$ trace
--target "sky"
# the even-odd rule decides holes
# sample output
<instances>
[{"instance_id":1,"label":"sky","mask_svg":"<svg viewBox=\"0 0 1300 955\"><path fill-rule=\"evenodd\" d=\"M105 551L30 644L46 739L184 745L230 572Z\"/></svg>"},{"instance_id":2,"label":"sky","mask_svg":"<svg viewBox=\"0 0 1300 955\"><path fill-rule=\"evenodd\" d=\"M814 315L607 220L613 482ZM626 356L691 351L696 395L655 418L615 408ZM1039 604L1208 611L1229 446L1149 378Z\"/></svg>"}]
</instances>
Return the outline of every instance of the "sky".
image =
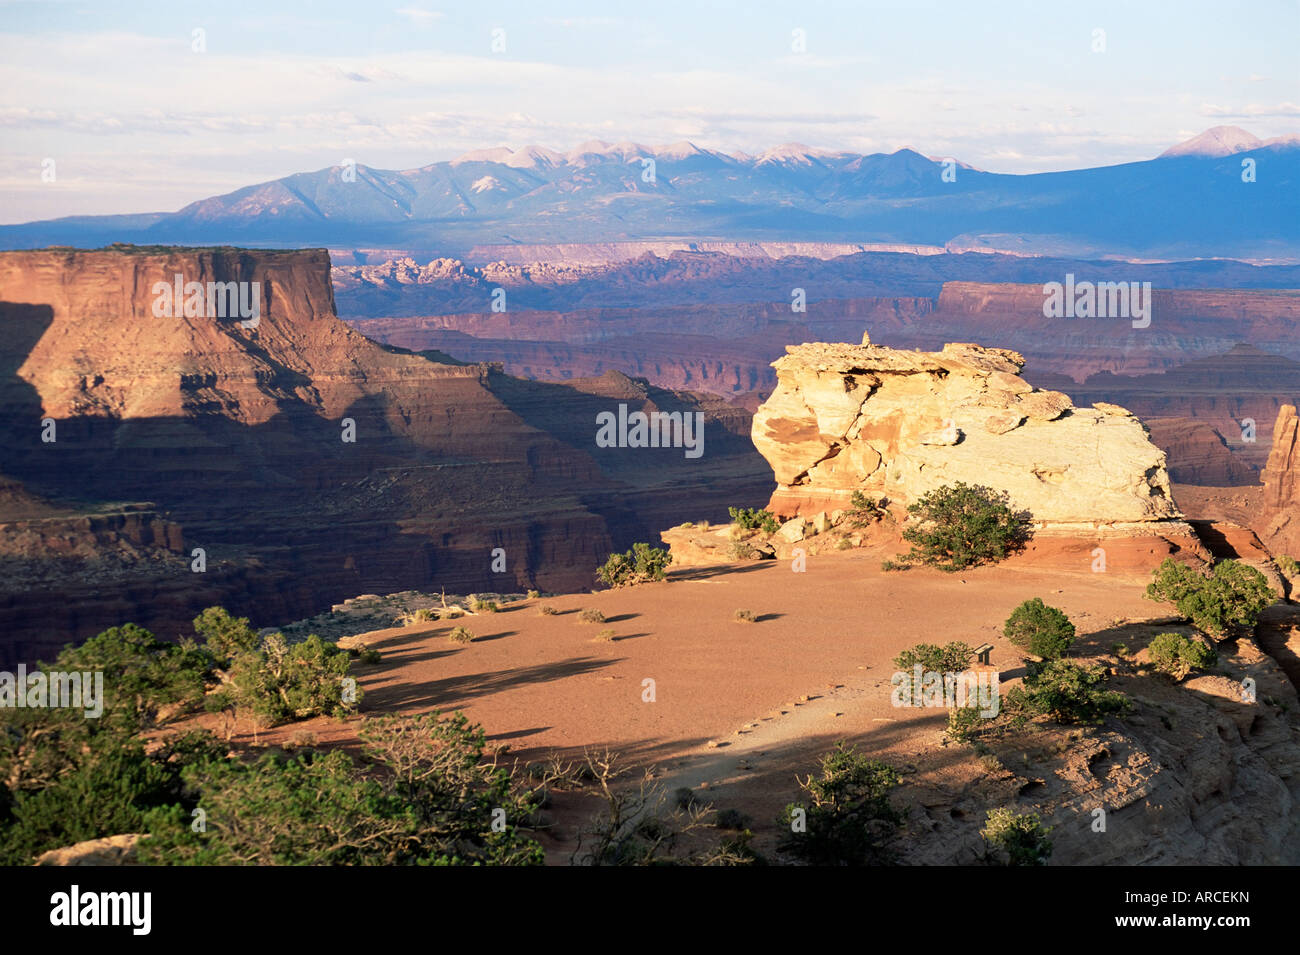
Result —
<instances>
[{"instance_id":1,"label":"sky","mask_svg":"<svg viewBox=\"0 0 1300 955\"><path fill-rule=\"evenodd\" d=\"M0 0L0 224L87 214L170 211L203 197L348 160L383 169L413 168L482 148L537 144L564 151L591 139L658 145L687 140L705 148L754 153L787 142L866 153L909 147L997 172L1030 173L1143 160L1214 125L1237 125L1262 138L1300 133L1300 0L1148 2L873 2L711 3L706 0L584 3L397 0L294 2L113 2Z\"/></svg>"}]
</instances>

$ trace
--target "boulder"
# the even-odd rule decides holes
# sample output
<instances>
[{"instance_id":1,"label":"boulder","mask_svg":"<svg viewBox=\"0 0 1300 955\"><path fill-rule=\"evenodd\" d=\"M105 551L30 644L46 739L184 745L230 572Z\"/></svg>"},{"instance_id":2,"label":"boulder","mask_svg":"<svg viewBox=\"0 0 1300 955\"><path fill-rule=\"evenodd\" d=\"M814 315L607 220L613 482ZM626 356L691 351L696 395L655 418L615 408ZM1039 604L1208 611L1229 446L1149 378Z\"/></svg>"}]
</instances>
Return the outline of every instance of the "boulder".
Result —
<instances>
[{"instance_id":1,"label":"boulder","mask_svg":"<svg viewBox=\"0 0 1300 955\"><path fill-rule=\"evenodd\" d=\"M1173 499L1163 451L1152 444L1141 422L1118 407L1078 409L1062 392L1036 390L1018 374L1024 359L1014 351L950 343L940 353L832 343L810 343L786 348L787 354L773 363L779 384L753 417L752 437L758 450L773 466L778 484L768 508L775 513L802 518L848 508L854 490L889 499L903 507L940 486L963 482L1007 492L1014 507L1028 511L1039 525L1124 526L1126 532L1156 524L1151 533L1169 532L1168 522L1181 523L1181 515ZM788 542L804 536L803 525L790 520L779 533Z\"/></svg>"},{"instance_id":2,"label":"boulder","mask_svg":"<svg viewBox=\"0 0 1300 955\"><path fill-rule=\"evenodd\" d=\"M41 866L119 866L136 864L136 845L143 836L139 834L121 834L77 843L73 845L48 851L37 857L35 864Z\"/></svg>"},{"instance_id":3,"label":"boulder","mask_svg":"<svg viewBox=\"0 0 1300 955\"><path fill-rule=\"evenodd\" d=\"M797 517L782 524L775 536L787 542L792 543L802 540L806 536L804 519Z\"/></svg>"}]
</instances>

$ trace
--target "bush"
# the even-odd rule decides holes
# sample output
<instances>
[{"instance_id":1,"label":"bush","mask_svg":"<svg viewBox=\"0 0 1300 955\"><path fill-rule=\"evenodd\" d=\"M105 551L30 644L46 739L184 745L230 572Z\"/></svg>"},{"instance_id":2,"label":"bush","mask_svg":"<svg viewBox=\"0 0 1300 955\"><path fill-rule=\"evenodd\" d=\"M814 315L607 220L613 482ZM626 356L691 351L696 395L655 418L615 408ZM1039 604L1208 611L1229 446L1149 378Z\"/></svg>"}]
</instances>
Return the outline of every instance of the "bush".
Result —
<instances>
[{"instance_id":1,"label":"bush","mask_svg":"<svg viewBox=\"0 0 1300 955\"><path fill-rule=\"evenodd\" d=\"M579 614L579 621L585 623L600 624L606 622L606 618L601 610L590 608L582 610Z\"/></svg>"},{"instance_id":2,"label":"bush","mask_svg":"<svg viewBox=\"0 0 1300 955\"><path fill-rule=\"evenodd\" d=\"M735 622L750 623L757 622L757 616L751 610L743 609L739 609L735 611L734 618Z\"/></svg>"},{"instance_id":3,"label":"bush","mask_svg":"<svg viewBox=\"0 0 1300 955\"><path fill-rule=\"evenodd\" d=\"M175 644L160 641L150 632L133 624L107 629L78 647L67 646L58 656L52 669L63 671L103 671L104 712L100 721L120 722L123 729L133 732L150 728L164 720L163 713L176 715L198 704L202 699L215 662L211 654L201 649L191 640Z\"/></svg>"},{"instance_id":4,"label":"bush","mask_svg":"<svg viewBox=\"0 0 1300 955\"><path fill-rule=\"evenodd\" d=\"M623 554L612 554L595 573L599 581L610 587L620 587L655 580L664 580L666 570L672 559L668 551L661 548L655 548L646 543L640 542L633 545L633 549Z\"/></svg>"},{"instance_id":5,"label":"bush","mask_svg":"<svg viewBox=\"0 0 1300 955\"><path fill-rule=\"evenodd\" d=\"M345 683L351 660L350 653L312 634L300 643L289 645L281 633L267 635L259 649L240 654L231 665L228 682L210 697L209 706L248 713L261 725L270 725L322 715L341 716L355 709L363 695L353 683L354 694L345 694Z\"/></svg>"},{"instance_id":6,"label":"bush","mask_svg":"<svg viewBox=\"0 0 1300 955\"><path fill-rule=\"evenodd\" d=\"M958 743L968 741L983 719L978 705L971 704L963 707L954 706L949 710L947 732L948 738Z\"/></svg>"},{"instance_id":7,"label":"bush","mask_svg":"<svg viewBox=\"0 0 1300 955\"><path fill-rule=\"evenodd\" d=\"M540 596L540 591L536 590L529 590L527 593L527 599L538 599Z\"/></svg>"},{"instance_id":8,"label":"bush","mask_svg":"<svg viewBox=\"0 0 1300 955\"><path fill-rule=\"evenodd\" d=\"M905 818L889 801L889 792L900 783L900 774L886 763L867 758L842 741L820 760L821 778L799 782L808 803L794 802L787 806L782 819L789 832L781 847L816 865L864 865L888 861L890 843ZM803 810L806 829L801 833L791 828L798 817L797 810Z\"/></svg>"},{"instance_id":9,"label":"bush","mask_svg":"<svg viewBox=\"0 0 1300 955\"><path fill-rule=\"evenodd\" d=\"M9 776L11 803L7 820L0 820L0 865L30 865L38 854L82 841L125 833L146 831L148 813L162 806L175 806L184 813L194 806L181 780L181 768L187 759L210 757L225 750L204 733L193 733L171 737L147 753L141 739L118 731L98 732L82 736L75 752L62 754L72 757L57 777L41 780ZM25 741L42 751L47 758L70 740L57 741L48 738L49 722L45 722L45 739L39 731ZM0 767L10 771L21 769L0 759Z\"/></svg>"},{"instance_id":10,"label":"bush","mask_svg":"<svg viewBox=\"0 0 1300 955\"><path fill-rule=\"evenodd\" d=\"M1284 555L1275 559L1280 572L1289 578L1300 576L1300 565L1294 557Z\"/></svg>"},{"instance_id":11,"label":"bush","mask_svg":"<svg viewBox=\"0 0 1300 955\"><path fill-rule=\"evenodd\" d=\"M1041 598L1033 598L1024 602L1015 609L1005 623L1004 634L1011 642L1032 654L1045 659L1057 659L1064 655L1073 641L1077 630L1067 616L1059 609L1046 605Z\"/></svg>"},{"instance_id":12,"label":"bush","mask_svg":"<svg viewBox=\"0 0 1300 955\"><path fill-rule=\"evenodd\" d=\"M189 815L179 808L154 811L148 818L151 837L139 844L143 864L208 865L535 865L544 861L541 847L519 829L535 808L532 795L516 786L510 774L485 755L485 734L459 714L446 718L434 715L385 717L366 721L360 733L366 749L360 762L342 751L266 754L254 762L214 757L189 764L181 774L207 815L206 832L192 833ZM505 828L494 826L497 809L504 810Z\"/></svg>"},{"instance_id":13,"label":"bush","mask_svg":"<svg viewBox=\"0 0 1300 955\"><path fill-rule=\"evenodd\" d=\"M901 653L892 661L901 670L912 670L918 663L927 671L959 673L968 670L974 655L974 649L964 642L955 641L944 645L918 644Z\"/></svg>"},{"instance_id":14,"label":"bush","mask_svg":"<svg viewBox=\"0 0 1300 955\"><path fill-rule=\"evenodd\" d=\"M747 530L760 530L766 534L775 533L780 527L780 522L778 518L765 509L758 510L752 509L729 507L729 513L734 523L741 528Z\"/></svg>"},{"instance_id":15,"label":"bush","mask_svg":"<svg viewBox=\"0 0 1300 955\"><path fill-rule=\"evenodd\" d=\"M893 663L906 678L898 685L898 692L910 697L921 689L912 687L915 666L919 664L924 672L949 673L961 673L969 669L975 651L965 642L955 641L945 645L920 644L904 651L894 658Z\"/></svg>"},{"instance_id":16,"label":"bush","mask_svg":"<svg viewBox=\"0 0 1300 955\"><path fill-rule=\"evenodd\" d=\"M714 822L718 829L741 831L749 829L752 823L751 817L739 810L732 808L717 810Z\"/></svg>"},{"instance_id":17,"label":"bush","mask_svg":"<svg viewBox=\"0 0 1300 955\"><path fill-rule=\"evenodd\" d=\"M539 614L545 616L555 615L559 612L555 608L549 605L544 605L539 608Z\"/></svg>"},{"instance_id":18,"label":"bush","mask_svg":"<svg viewBox=\"0 0 1300 955\"><path fill-rule=\"evenodd\" d=\"M1017 814L1007 808L998 808L987 812L986 825L980 832L986 843L986 860L991 862L1004 860L1002 864L1013 866L1036 866L1045 865L1053 847L1047 837L1051 830L1043 828L1037 814Z\"/></svg>"},{"instance_id":19,"label":"bush","mask_svg":"<svg viewBox=\"0 0 1300 955\"><path fill-rule=\"evenodd\" d=\"M737 540L731 542L729 549L729 553L732 560L740 561L745 560L756 560L760 558L760 553L757 548L744 541Z\"/></svg>"},{"instance_id":20,"label":"bush","mask_svg":"<svg viewBox=\"0 0 1300 955\"><path fill-rule=\"evenodd\" d=\"M1008 707L1023 716L1047 715L1059 723L1096 723L1109 714L1119 714L1127 711L1131 705L1127 697L1117 691L1106 691L1099 686L1107 679L1104 667L1090 667L1058 659L1031 668L1023 687L1013 688L1007 696Z\"/></svg>"},{"instance_id":21,"label":"bush","mask_svg":"<svg viewBox=\"0 0 1300 955\"><path fill-rule=\"evenodd\" d=\"M467 644L471 642L475 639L475 635L468 628L461 626L457 626L448 633L448 639L455 643L462 644Z\"/></svg>"},{"instance_id":22,"label":"bush","mask_svg":"<svg viewBox=\"0 0 1300 955\"><path fill-rule=\"evenodd\" d=\"M1012 511L1007 493L960 483L932 490L907 508L916 521L903 530L903 539L912 545L911 551L896 561L889 561L887 569L899 569L917 563L929 565L948 572L954 572L984 563L1002 560L1027 540L1026 514Z\"/></svg>"},{"instance_id":23,"label":"bush","mask_svg":"<svg viewBox=\"0 0 1300 955\"><path fill-rule=\"evenodd\" d=\"M857 490L851 495L850 506L847 512L847 520L850 525L856 527L864 527L877 522L888 516L887 505L889 500L883 497L878 499L868 497L864 492Z\"/></svg>"},{"instance_id":24,"label":"bush","mask_svg":"<svg viewBox=\"0 0 1300 955\"><path fill-rule=\"evenodd\" d=\"M378 651L372 648L363 648L359 654L359 660L364 664L376 664L382 661L382 654Z\"/></svg>"},{"instance_id":25,"label":"bush","mask_svg":"<svg viewBox=\"0 0 1300 955\"><path fill-rule=\"evenodd\" d=\"M1149 599L1170 602L1200 630L1218 639L1228 636L1238 629L1250 629L1254 627L1262 610L1271 605L1276 599L1263 574L1249 566L1233 560L1225 560L1216 565L1208 577L1167 557L1153 574L1154 580L1147 586L1146 595Z\"/></svg>"},{"instance_id":26,"label":"bush","mask_svg":"<svg viewBox=\"0 0 1300 955\"><path fill-rule=\"evenodd\" d=\"M469 600L469 609L475 613L495 613L499 611L499 605L494 601L487 600L474 596Z\"/></svg>"},{"instance_id":27,"label":"bush","mask_svg":"<svg viewBox=\"0 0 1300 955\"><path fill-rule=\"evenodd\" d=\"M204 647L220 668L228 668L236 657L257 648L260 642L258 634L251 628L248 618L232 618L228 612L221 607L215 606L206 609L193 620L194 631L204 640Z\"/></svg>"},{"instance_id":28,"label":"bush","mask_svg":"<svg viewBox=\"0 0 1300 955\"><path fill-rule=\"evenodd\" d=\"M419 623L431 621L436 618L436 614L432 609L426 608L422 608L404 613L398 617L397 621L403 627L409 627Z\"/></svg>"},{"instance_id":29,"label":"bush","mask_svg":"<svg viewBox=\"0 0 1300 955\"><path fill-rule=\"evenodd\" d=\"M615 630L611 628L600 630L595 639L596 641L603 642L613 642L615 639Z\"/></svg>"},{"instance_id":30,"label":"bush","mask_svg":"<svg viewBox=\"0 0 1300 955\"><path fill-rule=\"evenodd\" d=\"M1217 653L1204 643L1173 632L1158 634L1148 646L1150 658L1156 669L1168 674L1180 681L1196 669L1203 669L1214 664L1217 659Z\"/></svg>"}]
</instances>

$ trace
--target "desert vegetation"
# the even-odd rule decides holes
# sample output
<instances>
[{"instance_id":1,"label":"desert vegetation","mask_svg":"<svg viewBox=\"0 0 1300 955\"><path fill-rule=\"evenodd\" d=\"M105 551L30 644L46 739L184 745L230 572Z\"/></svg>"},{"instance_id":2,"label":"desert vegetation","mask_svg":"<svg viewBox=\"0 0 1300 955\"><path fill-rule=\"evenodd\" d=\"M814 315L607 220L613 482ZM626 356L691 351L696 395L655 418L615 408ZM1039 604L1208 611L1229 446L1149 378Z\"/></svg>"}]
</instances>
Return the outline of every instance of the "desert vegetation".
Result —
<instances>
[{"instance_id":1,"label":"desert vegetation","mask_svg":"<svg viewBox=\"0 0 1300 955\"><path fill-rule=\"evenodd\" d=\"M887 509L888 500L883 497L873 497L860 490L854 490L850 498L850 506L845 515L848 523L854 527L866 527L888 517L890 513Z\"/></svg>"},{"instance_id":2,"label":"desert vegetation","mask_svg":"<svg viewBox=\"0 0 1300 955\"><path fill-rule=\"evenodd\" d=\"M1052 851L1052 846L1048 836L1051 830L1043 827L1038 816L1032 813L1019 814L1008 808L994 808L987 813L986 823L981 833L986 845L986 862L1014 866L1044 866Z\"/></svg>"},{"instance_id":3,"label":"desert vegetation","mask_svg":"<svg viewBox=\"0 0 1300 955\"><path fill-rule=\"evenodd\" d=\"M765 534L775 533L780 528L780 522L778 518L765 509L753 509L729 507L728 510L733 522L738 528L748 531L758 530Z\"/></svg>"},{"instance_id":4,"label":"desert vegetation","mask_svg":"<svg viewBox=\"0 0 1300 955\"><path fill-rule=\"evenodd\" d=\"M1167 557L1155 572L1145 592L1148 599L1170 602L1201 631L1217 639L1224 639L1234 634L1254 627L1262 611L1277 600L1264 575L1254 568L1234 560L1222 560L1207 575Z\"/></svg>"},{"instance_id":5,"label":"desert vegetation","mask_svg":"<svg viewBox=\"0 0 1300 955\"><path fill-rule=\"evenodd\" d=\"M0 716L0 861L24 865L39 851L114 833L149 831L153 810L192 804L190 785L182 773L187 765L224 757L228 749L209 733L174 728L205 710L249 717L261 726L326 714L340 716L354 711L362 695L360 688L344 686L351 654L313 637L291 646L278 632L260 637L245 618L234 618L221 608L209 608L193 620L199 640L165 643L143 628L131 624L112 628L78 646L65 649L45 671L103 671L105 708L98 719L86 719L80 710L59 708L2 708ZM158 741L146 746L146 738L160 735Z\"/></svg>"},{"instance_id":6,"label":"desert vegetation","mask_svg":"<svg viewBox=\"0 0 1300 955\"><path fill-rule=\"evenodd\" d=\"M1204 669L1214 664L1217 659L1217 652L1204 642L1178 633L1166 632L1154 637L1148 647L1148 653L1153 666L1158 670L1171 676L1177 681L1183 680L1194 670Z\"/></svg>"},{"instance_id":7,"label":"desert vegetation","mask_svg":"<svg viewBox=\"0 0 1300 955\"><path fill-rule=\"evenodd\" d=\"M1004 626L1004 634L1012 643L1034 655L1044 659L1056 659L1062 657L1073 642L1076 632L1074 625L1062 611L1045 604L1041 598L1032 598L1019 605L1011 614Z\"/></svg>"},{"instance_id":8,"label":"desert vegetation","mask_svg":"<svg viewBox=\"0 0 1300 955\"><path fill-rule=\"evenodd\" d=\"M870 759L842 740L820 759L818 776L799 781L802 796L785 808L781 821L789 832L781 848L813 865L865 865L886 862L891 858L894 841L905 819L904 814L891 802L890 793L902 780L897 770L882 761Z\"/></svg>"},{"instance_id":9,"label":"desert vegetation","mask_svg":"<svg viewBox=\"0 0 1300 955\"><path fill-rule=\"evenodd\" d=\"M1012 511L1007 493L959 482L930 491L906 508L912 519L902 532L903 539L912 546L908 553L882 565L885 570L900 570L918 563L952 572L1004 559L1023 544L1028 535L1026 524L1029 515Z\"/></svg>"},{"instance_id":10,"label":"desert vegetation","mask_svg":"<svg viewBox=\"0 0 1300 955\"><path fill-rule=\"evenodd\" d=\"M1131 701L1121 692L1104 688L1107 678L1106 669L1100 666L1091 666L1054 658L1039 664L1032 664L1022 686L1012 688L1007 695L1007 708L1021 720L1036 716L1046 716L1059 723L1066 724L1078 723L1085 724L1099 723L1108 715L1123 714L1131 708Z\"/></svg>"},{"instance_id":11,"label":"desert vegetation","mask_svg":"<svg viewBox=\"0 0 1300 955\"><path fill-rule=\"evenodd\" d=\"M666 549L652 547L649 543L637 542L630 551L610 555L596 573L597 579L608 587L615 588L664 579L667 568L673 559Z\"/></svg>"}]
</instances>

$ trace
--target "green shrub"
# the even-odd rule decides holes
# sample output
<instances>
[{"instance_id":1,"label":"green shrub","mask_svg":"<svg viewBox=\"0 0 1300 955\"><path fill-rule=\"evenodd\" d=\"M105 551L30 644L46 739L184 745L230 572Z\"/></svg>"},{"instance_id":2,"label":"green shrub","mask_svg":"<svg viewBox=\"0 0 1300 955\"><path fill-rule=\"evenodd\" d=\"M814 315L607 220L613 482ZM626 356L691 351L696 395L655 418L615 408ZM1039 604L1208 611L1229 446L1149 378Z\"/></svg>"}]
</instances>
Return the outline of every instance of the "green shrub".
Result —
<instances>
[{"instance_id":1,"label":"green shrub","mask_svg":"<svg viewBox=\"0 0 1300 955\"><path fill-rule=\"evenodd\" d=\"M1148 647L1150 658L1156 669L1173 676L1175 680L1182 680L1194 670L1207 668L1217 661L1217 653L1204 643L1173 632L1166 632L1154 637Z\"/></svg>"},{"instance_id":2,"label":"green shrub","mask_svg":"<svg viewBox=\"0 0 1300 955\"><path fill-rule=\"evenodd\" d=\"M765 509L758 510L752 509L729 507L729 514L736 525L746 530L760 530L766 534L775 533L780 527L780 522L778 518Z\"/></svg>"},{"instance_id":3,"label":"green shrub","mask_svg":"<svg viewBox=\"0 0 1300 955\"><path fill-rule=\"evenodd\" d=\"M1294 557L1286 555L1276 558L1276 563L1280 571L1289 578L1300 576L1300 565Z\"/></svg>"},{"instance_id":4,"label":"green shrub","mask_svg":"<svg viewBox=\"0 0 1300 955\"><path fill-rule=\"evenodd\" d=\"M780 847L815 865L866 865L887 861L890 854L890 843L905 818L889 801L890 791L901 782L899 773L887 764L865 757L842 741L820 760L820 778L799 782L805 799L788 805L781 820L789 832ZM803 810L806 831L793 830L799 815L796 810Z\"/></svg>"},{"instance_id":5,"label":"green shrub","mask_svg":"<svg viewBox=\"0 0 1300 955\"><path fill-rule=\"evenodd\" d=\"M623 554L612 554L595 573L599 581L610 587L620 587L655 580L662 580L672 559L669 552L661 548L655 548L646 543L640 542L633 545L631 550Z\"/></svg>"},{"instance_id":6,"label":"green shrub","mask_svg":"<svg viewBox=\"0 0 1300 955\"><path fill-rule=\"evenodd\" d=\"M984 563L1000 561L1022 545L1027 538L1026 521L1029 515L1012 511L1007 493L961 483L934 489L908 507L908 513L917 519L904 529L902 536L912 547L909 553L895 561L887 561L884 569L893 570L919 563L936 567L947 572L954 572Z\"/></svg>"},{"instance_id":7,"label":"green shrub","mask_svg":"<svg viewBox=\"0 0 1300 955\"><path fill-rule=\"evenodd\" d=\"M968 669L974 656L974 649L964 642L955 641L944 645L918 644L904 651L894 658L893 662L901 670L911 670L918 662L926 671L949 672L962 672Z\"/></svg>"},{"instance_id":8,"label":"green shrub","mask_svg":"<svg viewBox=\"0 0 1300 955\"><path fill-rule=\"evenodd\" d=\"M1249 629L1254 627L1262 610L1271 605L1276 599L1264 575L1257 570L1234 560L1225 560L1216 565L1208 576L1200 573L1167 557L1153 574L1154 580L1147 586L1146 595L1149 599L1170 602L1199 629L1217 639L1222 639L1238 629Z\"/></svg>"},{"instance_id":9,"label":"green shrub","mask_svg":"<svg viewBox=\"0 0 1300 955\"><path fill-rule=\"evenodd\" d=\"M1004 634L1011 642L1032 654L1045 659L1056 659L1064 655L1075 638L1076 630L1069 618L1059 609L1046 605L1041 598L1033 598L1024 602L1015 609L1005 623Z\"/></svg>"},{"instance_id":10,"label":"green shrub","mask_svg":"<svg viewBox=\"0 0 1300 955\"><path fill-rule=\"evenodd\" d=\"M540 596L540 591L536 590L529 590L527 593L527 599L538 599Z\"/></svg>"},{"instance_id":11,"label":"green shrub","mask_svg":"<svg viewBox=\"0 0 1300 955\"><path fill-rule=\"evenodd\" d=\"M496 602L483 599L473 595L469 602L469 609L475 613L495 613L499 611L499 606Z\"/></svg>"},{"instance_id":12,"label":"green shrub","mask_svg":"<svg viewBox=\"0 0 1300 955\"><path fill-rule=\"evenodd\" d=\"M1120 714L1128 710L1132 704L1122 692L1105 690L1100 687L1107 679L1104 668L1098 666L1090 667L1057 658L1031 667L1022 687L1013 688L1007 695L1008 708L1024 716L1046 715L1060 723L1097 723L1108 714Z\"/></svg>"},{"instance_id":13,"label":"green shrub","mask_svg":"<svg viewBox=\"0 0 1300 955\"><path fill-rule=\"evenodd\" d=\"M81 737L67 764L57 776L41 780L10 777L11 806L0 824L0 865L30 865L38 854L87 840L120 834L146 831L146 818L153 809L173 805L187 812L193 805L180 778L184 761L226 751L203 732L166 738L161 745L147 752L141 739L118 731L94 732ZM50 751L70 742L50 739L50 722L41 720L45 727L25 741L47 758L55 755ZM0 769L21 770L20 766L6 766L0 757ZM28 724L29 732L38 729L35 724Z\"/></svg>"},{"instance_id":14,"label":"green shrub","mask_svg":"<svg viewBox=\"0 0 1300 955\"><path fill-rule=\"evenodd\" d=\"M382 661L382 654L378 651L372 648L363 648L359 654L359 660L364 664L376 664Z\"/></svg>"},{"instance_id":15,"label":"green shrub","mask_svg":"<svg viewBox=\"0 0 1300 955\"><path fill-rule=\"evenodd\" d=\"M341 716L356 709L363 692L352 683L353 693L348 694L345 684L351 660L350 653L312 634L300 643L290 645L280 633L267 635L259 649L240 654L230 666L229 681L208 699L210 708L224 708L251 715L260 725L271 726L288 721L323 715Z\"/></svg>"},{"instance_id":16,"label":"green shrub","mask_svg":"<svg viewBox=\"0 0 1300 955\"><path fill-rule=\"evenodd\" d=\"M193 620L193 626L196 632L204 640L204 648L221 668L228 668L236 657L243 653L256 649L261 641L256 631L251 628L248 618L232 618L228 612L221 607L215 606L206 609Z\"/></svg>"},{"instance_id":17,"label":"green shrub","mask_svg":"<svg viewBox=\"0 0 1300 955\"><path fill-rule=\"evenodd\" d=\"M1051 830L1043 827L1037 814L1017 814L1010 809L1000 808L988 811L985 826L980 832L986 843L986 860L1012 866L1038 866L1045 865L1053 847L1047 837Z\"/></svg>"},{"instance_id":18,"label":"green shrub","mask_svg":"<svg viewBox=\"0 0 1300 955\"><path fill-rule=\"evenodd\" d=\"M158 724L165 712L175 716L201 702L207 682L212 678L213 656L188 639L177 644L160 641L150 632L132 623L106 630L77 647L69 646L59 654L51 669L70 672L103 671L104 712L100 719L112 722L120 721L131 731L147 729Z\"/></svg>"},{"instance_id":19,"label":"green shrub","mask_svg":"<svg viewBox=\"0 0 1300 955\"><path fill-rule=\"evenodd\" d=\"M948 716L947 735L950 739L956 742L968 742L976 729L984 719L977 704L970 704L963 707L955 706L950 708Z\"/></svg>"},{"instance_id":20,"label":"green shrub","mask_svg":"<svg viewBox=\"0 0 1300 955\"><path fill-rule=\"evenodd\" d=\"M899 692L909 697L921 690L912 686L915 666L919 664L924 672L949 673L961 673L969 669L974 653L974 649L962 641L955 641L944 645L918 644L904 651L894 658L893 663L906 678L901 682Z\"/></svg>"},{"instance_id":21,"label":"green shrub","mask_svg":"<svg viewBox=\"0 0 1300 955\"><path fill-rule=\"evenodd\" d=\"M855 490L851 496L849 508L846 515L849 525L856 527L864 527L877 522L889 515L886 509L888 498L876 498L870 497L861 490Z\"/></svg>"},{"instance_id":22,"label":"green shrub","mask_svg":"<svg viewBox=\"0 0 1300 955\"><path fill-rule=\"evenodd\" d=\"M853 543L851 539L844 537L836 545L836 550L845 550L853 548Z\"/></svg>"},{"instance_id":23,"label":"green shrub","mask_svg":"<svg viewBox=\"0 0 1300 955\"><path fill-rule=\"evenodd\" d=\"M457 626L448 633L448 639L455 643L462 644L466 644L470 643L475 639L475 635L468 628L461 626Z\"/></svg>"},{"instance_id":24,"label":"green shrub","mask_svg":"<svg viewBox=\"0 0 1300 955\"><path fill-rule=\"evenodd\" d=\"M342 751L266 754L256 761L215 758L190 763L181 774L207 815L206 832L191 832L189 814L178 808L153 811L147 819L152 837L139 845L144 864L201 865L535 865L544 861L541 847L519 829L535 808L532 795L516 786L510 774L485 755L485 734L459 714L446 718L435 714L368 719L359 732L366 747L360 762ZM505 829L493 825L497 809L504 810Z\"/></svg>"}]
</instances>

